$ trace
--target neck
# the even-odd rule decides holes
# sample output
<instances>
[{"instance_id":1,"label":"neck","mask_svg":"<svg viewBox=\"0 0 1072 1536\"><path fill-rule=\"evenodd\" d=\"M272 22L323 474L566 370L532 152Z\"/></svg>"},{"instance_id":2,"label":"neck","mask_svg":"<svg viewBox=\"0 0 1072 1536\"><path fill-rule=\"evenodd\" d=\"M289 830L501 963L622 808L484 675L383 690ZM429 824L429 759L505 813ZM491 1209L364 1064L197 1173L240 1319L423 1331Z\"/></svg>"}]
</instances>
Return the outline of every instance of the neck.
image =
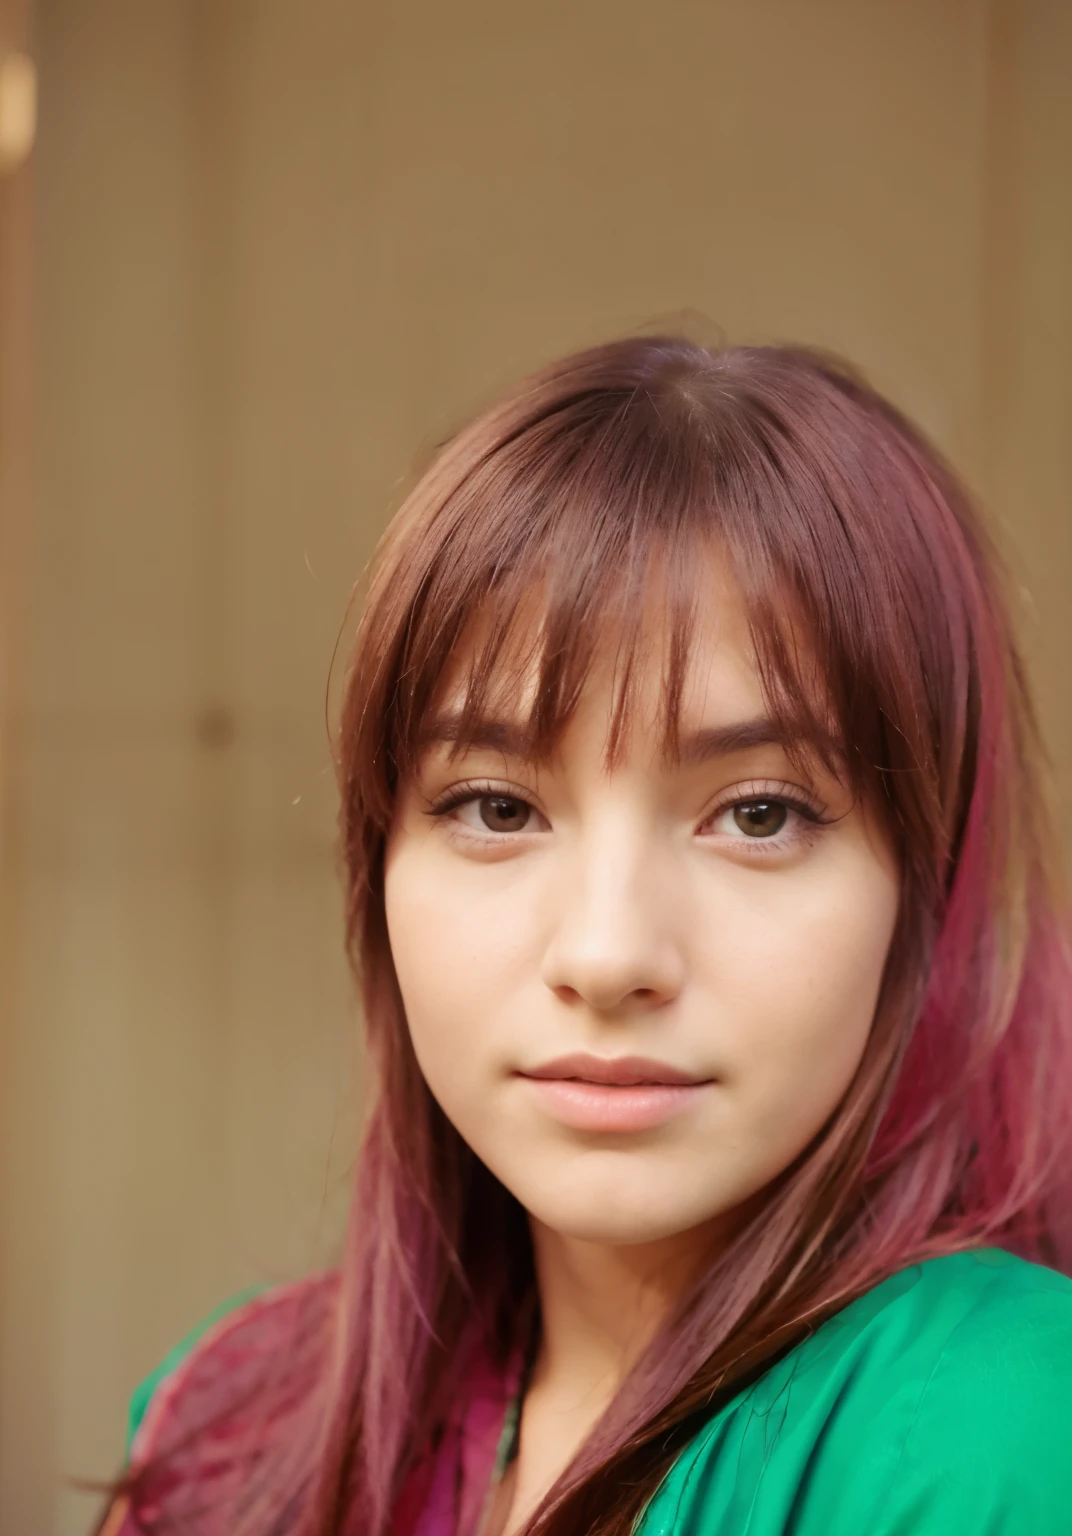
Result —
<instances>
[{"instance_id":1,"label":"neck","mask_svg":"<svg viewBox=\"0 0 1072 1536\"><path fill-rule=\"evenodd\" d=\"M522 1408L519 1454L496 1494L484 1535L511 1536L521 1529L597 1423L646 1347L650 1344L712 1250L712 1232L703 1228L650 1244L606 1245L563 1236L530 1217L541 1314L540 1345Z\"/></svg>"},{"instance_id":2,"label":"neck","mask_svg":"<svg viewBox=\"0 0 1072 1536\"><path fill-rule=\"evenodd\" d=\"M606 1245L565 1236L531 1220L541 1315L541 1340L532 1386L556 1384L556 1394L588 1403L594 1420L605 1408L695 1276L709 1249L708 1234L696 1230L650 1243L631 1245Z\"/></svg>"}]
</instances>

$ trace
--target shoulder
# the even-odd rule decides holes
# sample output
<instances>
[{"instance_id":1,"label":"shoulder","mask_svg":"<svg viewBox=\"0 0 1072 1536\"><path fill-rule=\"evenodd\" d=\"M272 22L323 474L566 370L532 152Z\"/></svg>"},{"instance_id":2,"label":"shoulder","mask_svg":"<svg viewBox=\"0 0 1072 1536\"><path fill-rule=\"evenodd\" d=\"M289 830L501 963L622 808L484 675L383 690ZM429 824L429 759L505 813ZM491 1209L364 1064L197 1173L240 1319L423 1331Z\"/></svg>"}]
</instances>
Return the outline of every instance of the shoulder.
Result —
<instances>
[{"instance_id":1,"label":"shoulder","mask_svg":"<svg viewBox=\"0 0 1072 1536\"><path fill-rule=\"evenodd\" d=\"M960 1395L963 1417L983 1417L992 1412L995 1397L1004 1401L1012 1395L1035 1396L1044 1377L1056 1393L1072 1394L1072 1278L994 1248L941 1256L896 1273L831 1318L778 1368L800 1386L826 1379L843 1380L854 1389L844 1400L878 1387L885 1402L897 1394L905 1409L912 1404L914 1420L933 1401Z\"/></svg>"},{"instance_id":2,"label":"shoulder","mask_svg":"<svg viewBox=\"0 0 1072 1536\"><path fill-rule=\"evenodd\" d=\"M207 1314L180 1340L172 1347L156 1367L138 1384L130 1400L128 1416L127 1449L129 1455L137 1438L148 1409L163 1384L176 1373L193 1354L198 1344L222 1321L238 1322L245 1306L264 1294L269 1288L265 1286L255 1286L231 1296Z\"/></svg>"},{"instance_id":3,"label":"shoulder","mask_svg":"<svg viewBox=\"0 0 1072 1536\"><path fill-rule=\"evenodd\" d=\"M1056 1272L991 1251L944 1262L950 1272L945 1280L936 1260L921 1287L921 1301L940 1296L945 1282L958 1303L932 1341L930 1371L919 1384L918 1403L891 1481L891 1495L903 1511L901 1524L924 1513L928 1504L957 1505L972 1528L1046 1536L1067 1531L1072 1501L1072 1281Z\"/></svg>"},{"instance_id":4,"label":"shoulder","mask_svg":"<svg viewBox=\"0 0 1072 1536\"><path fill-rule=\"evenodd\" d=\"M173 1461L176 1447L217 1439L234 1442L240 1421L251 1412L263 1414L264 1396L291 1397L299 1376L308 1369L330 1325L338 1276L327 1272L294 1283L244 1292L219 1306L191 1331L136 1390L130 1408L129 1456L133 1472L163 1460Z\"/></svg>"},{"instance_id":5,"label":"shoulder","mask_svg":"<svg viewBox=\"0 0 1072 1536\"><path fill-rule=\"evenodd\" d=\"M831 1320L815 1335L816 1354L821 1356L823 1334L834 1352L858 1350L881 1357L895 1350L899 1371L912 1372L928 1367L937 1371L942 1361L959 1360L961 1375L971 1379L973 1359L979 1354L991 1362L983 1373L990 1382L1002 1377L1009 1385L1030 1375L1045 1355L1059 1372L1069 1368L1072 1343L1072 1278L993 1248L937 1257L893 1275Z\"/></svg>"},{"instance_id":6,"label":"shoulder","mask_svg":"<svg viewBox=\"0 0 1072 1536\"><path fill-rule=\"evenodd\" d=\"M1072 1278L993 1248L938 1257L893 1275L832 1318L798 1350L796 1378L847 1373L859 1381L881 1378L887 1391L900 1384L922 1404L942 1390L964 1394L964 1412L985 1411L990 1394L1034 1391L1042 1374L1052 1379L1055 1390L1072 1391Z\"/></svg>"},{"instance_id":7,"label":"shoulder","mask_svg":"<svg viewBox=\"0 0 1072 1536\"><path fill-rule=\"evenodd\" d=\"M984 1250L935 1260L917 1267L917 1284L905 1295L903 1309L918 1341L913 1363L930 1369L919 1394L921 1413L931 1404L956 1398L966 1419L991 1422L994 1408L1022 1398L1034 1406L1033 1419L1043 1411L1043 1393L1063 1399L1072 1407L1072 1278L997 1250ZM1066 1415L1062 1429L1072 1433L1072 1415ZM895 1304L891 1305L889 1325L896 1328ZM1002 1424L1002 1434L1008 1436L1009 1425Z\"/></svg>"},{"instance_id":8,"label":"shoulder","mask_svg":"<svg viewBox=\"0 0 1072 1536\"><path fill-rule=\"evenodd\" d=\"M994 1249L935 1258L893 1275L824 1324L712 1421L683 1456L664 1486L673 1517L660 1516L648 1530L705 1533L714 1530L772 1536L790 1527L802 1536L933 1536L953 1530L983 1530L994 1536L1065 1536L1072 1499L1072 1280Z\"/></svg>"}]
</instances>

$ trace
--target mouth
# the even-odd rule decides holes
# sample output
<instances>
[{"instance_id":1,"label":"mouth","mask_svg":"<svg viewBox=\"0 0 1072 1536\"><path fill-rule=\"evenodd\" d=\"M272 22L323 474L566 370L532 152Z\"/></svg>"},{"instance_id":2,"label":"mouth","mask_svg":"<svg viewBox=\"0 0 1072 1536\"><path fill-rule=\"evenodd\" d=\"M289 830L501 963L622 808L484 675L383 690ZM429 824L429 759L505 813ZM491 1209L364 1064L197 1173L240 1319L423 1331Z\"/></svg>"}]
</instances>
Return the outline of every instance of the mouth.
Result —
<instances>
[{"instance_id":1,"label":"mouth","mask_svg":"<svg viewBox=\"0 0 1072 1536\"><path fill-rule=\"evenodd\" d=\"M529 1083L542 1108L566 1127L587 1132L628 1133L657 1128L696 1103L698 1097L713 1085L714 1078L696 1076L654 1059L631 1056L604 1058L586 1054L572 1054L516 1074Z\"/></svg>"}]
</instances>

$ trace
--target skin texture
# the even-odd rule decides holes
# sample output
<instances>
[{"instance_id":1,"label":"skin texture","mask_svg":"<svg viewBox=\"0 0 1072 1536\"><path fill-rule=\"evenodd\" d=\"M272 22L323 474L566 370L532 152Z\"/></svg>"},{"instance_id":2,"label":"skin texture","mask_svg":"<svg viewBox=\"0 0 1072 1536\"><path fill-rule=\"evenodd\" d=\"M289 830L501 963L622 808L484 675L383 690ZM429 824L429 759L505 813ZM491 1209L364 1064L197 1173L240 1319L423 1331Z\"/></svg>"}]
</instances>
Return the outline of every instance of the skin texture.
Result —
<instances>
[{"instance_id":1,"label":"skin texture","mask_svg":"<svg viewBox=\"0 0 1072 1536\"><path fill-rule=\"evenodd\" d=\"M447 742L428 748L417 781L403 786L388 849L386 895L391 946L416 1054L431 1090L458 1131L531 1215L544 1326L542 1351L526 1402L514 1481L492 1523L513 1530L570 1458L684 1284L747 1207L813 1140L840 1101L859 1063L870 1028L897 913L899 880L889 840L841 782L817 764L794 764L778 742L755 742L674 766L661 756L656 726L662 660L656 613L635 716L620 763L605 767L614 637L610 636L554 761L538 765L485 746L453 756ZM700 1081L673 1114L645 1130L608 1132L565 1124L541 1086L522 1074L573 1052L654 1058ZM682 710L682 738L762 718L766 713L740 597L714 566L711 610L696 630ZM463 652L445 685L441 711L457 708L466 671ZM474 798L435 815L459 787Z\"/></svg>"}]
</instances>

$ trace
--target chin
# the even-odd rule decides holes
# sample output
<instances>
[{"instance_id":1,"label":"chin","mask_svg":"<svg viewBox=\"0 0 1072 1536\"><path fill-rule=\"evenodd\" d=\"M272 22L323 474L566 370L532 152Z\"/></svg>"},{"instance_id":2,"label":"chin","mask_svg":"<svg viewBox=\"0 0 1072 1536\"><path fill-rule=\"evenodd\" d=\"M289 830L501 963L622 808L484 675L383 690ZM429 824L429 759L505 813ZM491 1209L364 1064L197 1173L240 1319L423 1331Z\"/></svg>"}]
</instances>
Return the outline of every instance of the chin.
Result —
<instances>
[{"instance_id":1,"label":"chin","mask_svg":"<svg viewBox=\"0 0 1072 1536\"><path fill-rule=\"evenodd\" d=\"M642 1246L663 1241L680 1235L697 1224L687 1222L682 1224L669 1221L658 1222L651 1220L601 1219L593 1212L589 1219L564 1220L545 1223L560 1235L573 1240L608 1247Z\"/></svg>"},{"instance_id":2,"label":"chin","mask_svg":"<svg viewBox=\"0 0 1072 1536\"><path fill-rule=\"evenodd\" d=\"M520 1198L530 1214L544 1226L564 1237L583 1242L611 1246L629 1246L660 1242L701 1226L720 1215L718 1210L697 1210L676 1206L672 1200L657 1202L614 1198L608 1199L604 1194L587 1198L579 1191L567 1200L552 1197L542 1198L527 1190Z\"/></svg>"}]
</instances>

